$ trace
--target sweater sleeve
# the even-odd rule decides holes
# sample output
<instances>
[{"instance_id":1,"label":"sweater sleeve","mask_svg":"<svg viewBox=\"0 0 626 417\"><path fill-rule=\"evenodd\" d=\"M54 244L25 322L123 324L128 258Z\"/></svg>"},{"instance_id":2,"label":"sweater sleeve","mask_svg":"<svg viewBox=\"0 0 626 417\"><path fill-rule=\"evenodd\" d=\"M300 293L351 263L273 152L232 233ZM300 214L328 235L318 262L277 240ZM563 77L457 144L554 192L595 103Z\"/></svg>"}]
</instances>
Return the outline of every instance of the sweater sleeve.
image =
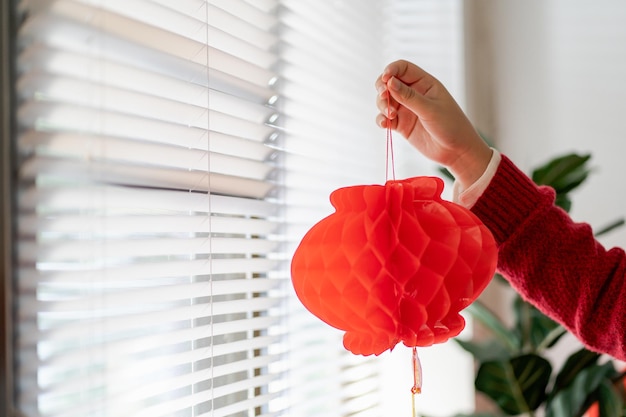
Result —
<instances>
[{"instance_id":1,"label":"sweater sleeve","mask_svg":"<svg viewBox=\"0 0 626 417\"><path fill-rule=\"evenodd\" d=\"M575 223L564 210L554 205L555 193L552 188L537 186L503 154L500 163L489 185L471 209L493 233L499 248L498 270L524 298L573 333L591 350L609 354L620 360L626 360L626 256L623 250L617 247L607 251L595 238L591 227L584 223Z\"/></svg>"}]
</instances>

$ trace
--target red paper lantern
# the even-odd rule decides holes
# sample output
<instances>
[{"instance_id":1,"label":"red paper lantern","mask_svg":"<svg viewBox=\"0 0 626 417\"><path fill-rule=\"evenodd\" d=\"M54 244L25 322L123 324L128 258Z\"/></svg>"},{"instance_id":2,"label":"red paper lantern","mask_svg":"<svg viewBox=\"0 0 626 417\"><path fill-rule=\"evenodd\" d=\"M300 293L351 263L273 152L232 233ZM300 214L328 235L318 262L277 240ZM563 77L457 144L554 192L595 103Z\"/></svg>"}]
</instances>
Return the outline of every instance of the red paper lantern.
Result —
<instances>
[{"instance_id":1,"label":"red paper lantern","mask_svg":"<svg viewBox=\"0 0 626 417\"><path fill-rule=\"evenodd\" d=\"M336 211L312 227L303 238L293 257L291 268L293 286L299 299L308 310L329 325L345 331L344 347L355 354L378 355L401 341L408 347L425 346L444 342L460 333L466 323L459 312L466 307L480 294L492 277L496 267L497 249L492 235L474 214L459 205L441 199L443 180L433 177L417 177L404 180L391 180L384 185L363 185L341 188L331 193L330 200Z\"/></svg>"}]
</instances>

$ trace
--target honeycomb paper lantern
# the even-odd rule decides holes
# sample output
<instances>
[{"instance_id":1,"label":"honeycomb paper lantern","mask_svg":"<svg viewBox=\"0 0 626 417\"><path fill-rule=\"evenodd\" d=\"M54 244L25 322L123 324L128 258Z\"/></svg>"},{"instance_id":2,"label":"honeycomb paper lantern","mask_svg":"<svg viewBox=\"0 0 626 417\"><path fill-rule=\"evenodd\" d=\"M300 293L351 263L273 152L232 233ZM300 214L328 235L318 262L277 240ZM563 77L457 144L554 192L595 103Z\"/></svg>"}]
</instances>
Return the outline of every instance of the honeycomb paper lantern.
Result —
<instances>
[{"instance_id":1,"label":"honeycomb paper lantern","mask_svg":"<svg viewBox=\"0 0 626 417\"><path fill-rule=\"evenodd\" d=\"M466 323L459 312L475 300L491 279L496 268L497 250L493 236L474 214L459 205L441 199L443 180L433 177L417 177L404 180L392 180L383 185L363 185L341 188L331 193L330 199L335 212L314 225L304 236L293 257L291 266L292 282L298 298L309 311L328 324L345 332L343 340L345 348L355 354L378 355L402 341L407 347L426 346L444 342L460 333Z\"/></svg>"}]
</instances>

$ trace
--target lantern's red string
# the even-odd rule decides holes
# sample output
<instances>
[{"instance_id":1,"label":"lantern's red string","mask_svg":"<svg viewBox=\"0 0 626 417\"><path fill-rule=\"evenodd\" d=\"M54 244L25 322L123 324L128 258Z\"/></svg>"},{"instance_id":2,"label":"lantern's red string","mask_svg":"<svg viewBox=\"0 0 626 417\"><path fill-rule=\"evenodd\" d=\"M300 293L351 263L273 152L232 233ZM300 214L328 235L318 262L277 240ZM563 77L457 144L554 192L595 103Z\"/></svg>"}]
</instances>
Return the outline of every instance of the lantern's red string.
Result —
<instances>
[{"instance_id":1,"label":"lantern's red string","mask_svg":"<svg viewBox=\"0 0 626 417\"><path fill-rule=\"evenodd\" d=\"M391 112L391 108L390 95L388 91L387 96L387 116L386 143L386 181L390 180L389 179L389 163L391 159L391 169L392 179L395 180L395 164L393 150L393 145L391 123L390 116Z\"/></svg>"},{"instance_id":2,"label":"lantern's red string","mask_svg":"<svg viewBox=\"0 0 626 417\"><path fill-rule=\"evenodd\" d=\"M393 149L393 143L391 123L390 114L391 116L391 100L389 92L387 94L387 114L386 145L386 181L389 181L390 165L391 161L391 176L394 181L395 179L395 165ZM413 347L412 358L413 375L414 383L411 389L412 399L412 416L416 417L415 399L415 395L421 393L422 381L422 370L416 347Z\"/></svg>"},{"instance_id":3,"label":"lantern's red string","mask_svg":"<svg viewBox=\"0 0 626 417\"><path fill-rule=\"evenodd\" d=\"M412 413L413 417L417 417L415 406L415 395L421 393L422 383L422 373L421 364L418 355L416 347L413 347L412 361L413 369L414 386L411 388L412 400Z\"/></svg>"}]
</instances>

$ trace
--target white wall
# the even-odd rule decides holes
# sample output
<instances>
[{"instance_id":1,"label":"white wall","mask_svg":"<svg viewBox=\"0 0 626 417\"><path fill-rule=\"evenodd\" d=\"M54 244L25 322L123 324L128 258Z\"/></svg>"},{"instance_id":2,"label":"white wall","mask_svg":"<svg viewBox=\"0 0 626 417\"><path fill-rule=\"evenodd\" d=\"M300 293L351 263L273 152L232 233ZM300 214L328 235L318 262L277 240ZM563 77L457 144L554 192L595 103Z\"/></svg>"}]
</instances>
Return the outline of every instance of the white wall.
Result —
<instances>
[{"instance_id":1,"label":"white wall","mask_svg":"<svg viewBox=\"0 0 626 417\"><path fill-rule=\"evenodd\" d=\"M480 130L493 140L498 148L510 157L526 172L555 156L570 152L591 153L594 172L584 185L573 194L572 217L598 228L620 217L626 217L626 188L623 180L626 176L626 55L626 2L615 0L467 0L466 5L466 24L467 100L470 116ZM491 286L482 298L505 316L510 305L499 288ZM626 226L600 239L608 247L617 246L626 247ZM580 345L569 336L551 356L558 363L569 352Z\"/></svg>"},{"instance_id":2,"label":"white wall","mask_svg":"<svg viewBox=\"0 0 626 417\"><path fill-rule=\"evenodd\" d=\"M578 221L585 221L598 228L614 219L626 215L626 196L623 179L626 175L626 165L623 161L626 147L626 2L614 0L526 0L522 2L513 0L472 0L467 3L472 7L474 35L473 44L468 49L468 60L473 61L473 72L469 73L471 112L481 130L493 139L499 148L527 171L555 156L571 151L592 153L592 164L596 169L588 181L574 196L572 216ZM602 239L607 246L626 246L626 227Z\"/></svg>"}]
</instances>

